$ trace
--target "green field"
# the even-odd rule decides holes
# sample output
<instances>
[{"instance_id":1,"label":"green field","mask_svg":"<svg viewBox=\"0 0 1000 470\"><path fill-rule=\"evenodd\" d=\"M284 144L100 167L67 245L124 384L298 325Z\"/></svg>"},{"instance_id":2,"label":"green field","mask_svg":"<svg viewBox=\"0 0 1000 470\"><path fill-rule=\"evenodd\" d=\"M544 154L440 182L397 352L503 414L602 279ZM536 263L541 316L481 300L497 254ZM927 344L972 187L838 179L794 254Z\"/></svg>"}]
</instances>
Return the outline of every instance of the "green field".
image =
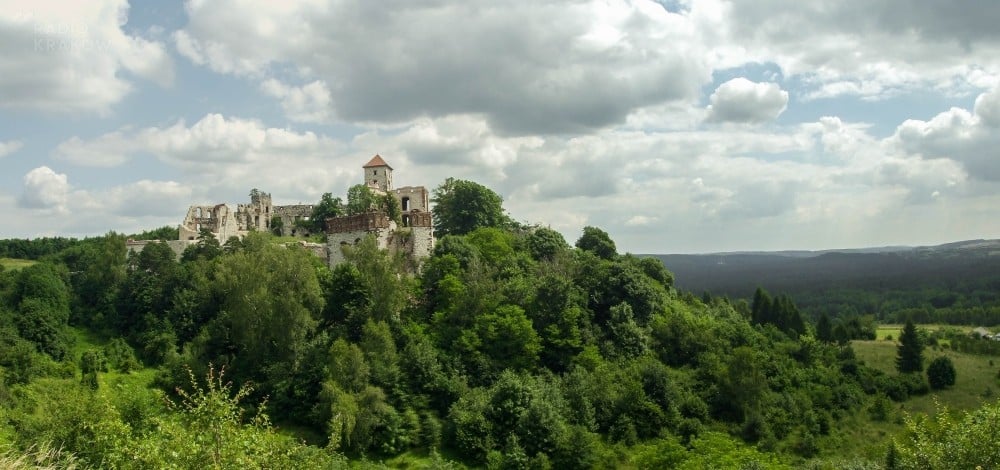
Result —
<instances>
[{"instance_id":1,"label":"green field","mask_svg":"<svg viewBox=\"0 0 1000 470\"><path fill-rule=\"evenodd\" d=\"M890 338L894 340L898 339L903 326L902 324L882 324L877 326L876 335L878 340L886 340ZM971 331L974 328L970 326L962 326L938 324L920 324L922 325L917 325L918 329L926 330L931 332L943 329L950 329L965 332Z\"/></svg>"},{"instance_id":2,"label":"green field","mask_svg":"<svg viewBox=\"0 0 1000 470\"><path fill-rule=\"evenodd\" d=\"M945 349L926 348L924 352L925 365L938 356L948 356L954 363L957 373L956 384L951 388L912 398L899 405L901 409L912 412L934 413L935 409L934 398L954 412L974 409L989 401L994 401L1000 392L1000 380L997 375L1000 368L1000 358L960 353ZM895 361L898 342L893 341L853 341L852 346L859 358L869 365L889 374L896 374Z\"/></svg>"},{"instance_id":3,"label":"green field","mask_svg":"<svg viewBox=\"0 0 1000 470\"><path fill-rule=\"evenodd\" d=\"M995 402L1000 393L1000 380L997 373L1000 368L1000 358L958 353L946 349L929 347L924 350L925 365L938 356L948 356L953 362L957 372L956 385L945 390L933 391L926 395L913 397L901 403L893 402L891 416L885 421L872 421L867 409L868 405L857 413L847 417L838 425L838 429L832 436L826 447L830 449L836 449L836 454L862 457L873 460L881 460L884 456L887 439L904 431L903 420L905 414L927 413L934 414L938 409L938 404L943 405L954 415L978 408L984 404ZM869 341L852 341L852 346L858 358L868 365L891 375L896 375L895 362L898 341L885 339L888 334L897 339L902 326L879 326L879 340ZM921 328L936 329L936 325L922 326Z\"/></svg>"},{"instance_id":4,"label":"green field","mask_svg":"<svg viewBox=\"0 0 1000 470\"><path fill-rule=\"evenodd\" d=\"M11 269L9 270L20 269L32 265L36 263L36 261L23 259L9 258L0 258L0 265L5 269Z\"/></svg>"}]
</instances>

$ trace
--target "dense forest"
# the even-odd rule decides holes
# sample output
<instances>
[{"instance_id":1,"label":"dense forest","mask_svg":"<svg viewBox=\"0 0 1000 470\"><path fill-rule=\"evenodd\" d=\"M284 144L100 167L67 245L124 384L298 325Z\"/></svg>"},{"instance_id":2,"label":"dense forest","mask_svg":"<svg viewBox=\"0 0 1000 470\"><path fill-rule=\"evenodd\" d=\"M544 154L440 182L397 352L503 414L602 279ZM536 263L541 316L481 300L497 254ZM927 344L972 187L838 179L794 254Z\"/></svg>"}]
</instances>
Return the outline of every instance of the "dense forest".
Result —
<instances>
[{"instance_id":1,"label":"dense forest","mask_svg":"<svg viewBox=\"0 0 1000 470\"><path fill-rule=\"evenodd\" d=\"M789 294L808 316L815 321L822 314L847 320L859 316L868 316L880 322L901 323L909 318L921 323L944 323L960 325L1000 325L1000 245L994 241L972 241L933 247L905 250L897 248L890 252L766 253L742 253L707 255L654 255L666 263L678 276L678 288L740 298L748 298L758 285Z\"/></svg>"},{"instance_id":2,"label":"dense forest","mask_svg":"<svg viewBox=\"0 0 1000 470\"><path fill-rule=\"evenodd\" d=\"M789 296L758 290L750 302L678 291L672 273L657 259L620 254L606 231L588 226L572 247L556 230L510 222L493 191L470 182L448 180L450 187L466 187L474 197L453 198L438 189L437 232L444 235L418 271L368 240L347 249L348 262L331 269L304 249L272 243L269 234L257 233L224 244L205 236L178 259L166 244L149 244L140 254L125 253L125 236L114 234L82 240L47 239L5 244L6 254L39 260L34 265L0 272L0 449L60 466L87 468L328 468L378 466L380 461L410 455L426 468L482 467L493 468L879 468L888 462L896 468L923 468L919 451L935 445L954 451L948 436L923 434L920 421L896 444L878 443L877 456L842 456L838 451L853 416L928 390L920 374L885 374L859 361L848 343L813 327ZM150 387L123 380L110 385L102 376L132 376L151 373ZM102 338L102 347L80 348L81 334ZM484 213L469 210L479 200L494 201Z\"/></svg>"}]
</instances>

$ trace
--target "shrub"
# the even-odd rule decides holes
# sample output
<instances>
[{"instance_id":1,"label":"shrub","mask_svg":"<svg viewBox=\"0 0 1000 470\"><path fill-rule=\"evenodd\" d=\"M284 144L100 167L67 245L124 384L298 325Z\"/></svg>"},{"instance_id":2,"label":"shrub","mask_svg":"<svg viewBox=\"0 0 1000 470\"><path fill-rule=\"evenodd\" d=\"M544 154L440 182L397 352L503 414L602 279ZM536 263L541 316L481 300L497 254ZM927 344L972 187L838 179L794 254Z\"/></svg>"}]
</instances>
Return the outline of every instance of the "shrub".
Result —
<instances>
[{"instance_id":1,"label":"shrub","mask_svg":"<svg viewBox=\"0 0 1000 470\"><path fill-rule=\"evenodd\" d=\"M955 384L956 380L956 371L952 362L948 357L940 356L932 361L926 371L928 380L931 388L936 389L943 389Z\"/></svg>"}]
</instances>

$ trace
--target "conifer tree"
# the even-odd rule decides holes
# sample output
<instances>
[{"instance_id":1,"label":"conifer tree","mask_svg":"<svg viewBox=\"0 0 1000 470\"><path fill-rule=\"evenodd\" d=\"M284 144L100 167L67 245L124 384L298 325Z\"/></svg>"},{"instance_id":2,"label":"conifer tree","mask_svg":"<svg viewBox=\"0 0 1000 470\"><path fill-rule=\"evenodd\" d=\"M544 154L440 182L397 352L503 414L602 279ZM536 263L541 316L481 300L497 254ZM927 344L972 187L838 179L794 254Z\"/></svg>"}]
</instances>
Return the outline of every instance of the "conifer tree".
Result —
<instances>
[{"instance_id":1,"label":"conifer tree","mask_svg":"<svg viewBox=\"0 0 1000 470\"><path fill-rule=\"evenodd\" d=\"M899 337L900 343L897 350L896 368L900 373L921 372L923 369L923 345L920 337L912 320L908 320L903 329Z\"/></svg>"},{"instance_id":2,"label":"conifer tree","mask_svg":"<svg viewBox=\"0 0 1000 470\"><path fill-rule=\"evenodd\" d=\"M817 339L824 342L833 342L834 338L832 325L828 316L824 311L821 315L817 323L816 332Z\"/></svg>"}]
</instances>

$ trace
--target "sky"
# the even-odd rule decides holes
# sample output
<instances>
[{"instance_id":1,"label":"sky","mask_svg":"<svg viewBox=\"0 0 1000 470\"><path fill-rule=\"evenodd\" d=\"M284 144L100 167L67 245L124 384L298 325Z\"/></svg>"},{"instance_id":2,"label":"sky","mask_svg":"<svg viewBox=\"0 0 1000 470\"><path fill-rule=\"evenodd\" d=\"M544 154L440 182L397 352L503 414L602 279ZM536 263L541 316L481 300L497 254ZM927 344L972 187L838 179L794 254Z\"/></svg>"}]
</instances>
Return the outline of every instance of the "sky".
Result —
<instances>
[{"instance_id":1,"label":"sky","mask_svg":"<svg viewBox=\"0 0 1000 470\"><path fill-rule=\"evenodd\" d=\"M362 178L361 166L378 153L394 168L394 184L436 187L448 177L473 180L498 192L513 219L558 229L572 244L588 224L608 231L623 253L670 253L924 245L979 238L1000 238L1000 11L1000 1L970 0L959 6L935 0L769 0L575 1L253 0L125 1L0 1L0 238L98 235L113 231L128 233L180 223L190 204L245 203L252 187L271 193L275 204L315 203L325 191L341 196Z\"/></svg>"}]
</instances>

